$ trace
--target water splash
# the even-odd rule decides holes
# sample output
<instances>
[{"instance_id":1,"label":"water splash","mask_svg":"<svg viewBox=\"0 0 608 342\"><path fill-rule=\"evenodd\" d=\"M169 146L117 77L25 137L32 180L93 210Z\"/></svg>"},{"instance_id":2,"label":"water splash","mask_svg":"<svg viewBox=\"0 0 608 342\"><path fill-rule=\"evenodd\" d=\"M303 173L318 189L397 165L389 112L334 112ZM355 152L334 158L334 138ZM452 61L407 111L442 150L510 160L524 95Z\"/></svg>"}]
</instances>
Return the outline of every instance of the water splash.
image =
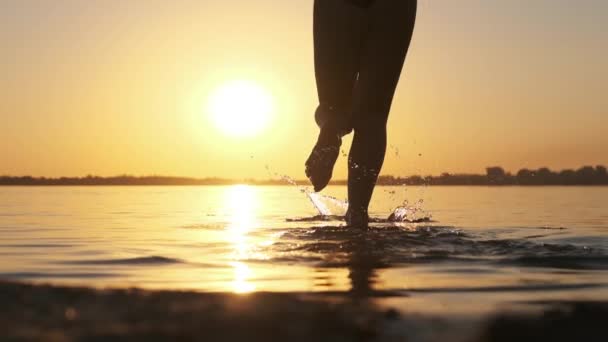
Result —
<instances>
[{"instance_id":1,"label":"water splash","mask_svg":"<svg viewBox=\"0 0 608 342\"><path fill-rule=\"evenodd\" d=\"M324 203L323 198L328 197L320 194L313 191L308 187L300 185L294 179L287 175L282 175L276 172L272 172L267 164L265 167L268 173L272 177L277 177L291 185L297 188L299 192L305 194L315 209L316 209L320 216L325 217L332 216L332 213L329 207Z\"/></svg>"},{"instance_id":2,"label":"water splash","mask_svg":"<svg viewBox=\"0 0 608 342\"><path fill-rule=\"evenodd\" d=\"M318 193L313 191L308 187L300 185L292 178L286 175L278 175L282 180L298 188L301 193L305 194L318 213L317 218L327 218L339 216L344 216L348 206L348 201L339 199L335 197ZM406 222L410 223L421 222L428 222L432 221L432 215L423 209L424 200L420 199L410 206L408 200L404 200L401 205L397 206L388 217L388 219L380 220L382 222Z\"/></svg>"},{"instance_id":3,"label":"water splash","mask_svg":"<svg viewBox=\"0 0 608 342\"><path fill-rule=\"evenodd\" d=\"M428 182L425 182L419 189L416 194L412 194L419 199L412 204L406 199L408 190L408 186L405 182L400 184L399 184L397 189L384 190L388 192L390 199L401 203L396 206L388 218L388 222L406 222L410 223L414 222L432 222L432 215L423 209L424 199L428 186ZM389 151L394 152L395 158L400 159L402 155L398 147L394 145L389 145ZM416 169L415 174L421 174L420 170ZM418 157L422 157L422 153L417 153ZM414 140L414 145L417 143Z\"/></svg>"},{"instance_id":4,"label":"water splash","mask_svg":"<svg viewBox=\"0 0 608 342\"><path fill-rule=\"evenodd\" d=\"M432 221L432 214L431 214L423 209L424 200L420 199L411 206L407 200L404 201L402 205L395 208L389 217L388 220L392 222L428 222Z\"/></svg>"},{"instance_id":5,"label":"water splash","mask_svg":"<svg viewBox=\"0 0 608 342\"><path fill-rule=\"evenodd\" d=\"M339 199L335 197L314 192L310 187L299 185L296 180L289 176L271 172L268 164L266 168L269 174L279 178L298 189L298 191L306 195L310 202L319 214L314 217L323 220L338 217L344 217L348 208L348 201ZM432 215L422 208L424 201L422 198L410 205L407 199L394 209L387 219L372 219L371 222L405 222L409 223L424 222L432 222ZM403 196L407 190L406 185L402 183L400 191L392 190L390 193L392 198L399 196L397 193L402 191ZM397 148L391 146L391 148L398 150Z\"/></svg>"},{"instance_id":6,"label":"water splash","mask_svg":"<svg viewBox=\"0 0 608 342\"><path fill-rule=\"evenodd\" d=\"M333 216L337 214L337 211L331 209L336 209L346 211L348 206L348 202L336 198L331 196L321 194L313 191L308 187L298 185L296 181L292 178L286 175L280 175L281 179L298 188L300 192L304 193L321 216Z\"/></svg>"},{"instance_id":7,"label":"water splash","mask_svg":"<svg viewBox=\"0 0 608 342\"><path fill-rule=\"evenodd\" d=\"M331 210L325 205L321 199L321 195L317 193L311 192L306 192L306 194L313 205L316 208L320 215L324 216L328 216L332 215Z\"/></svg>"}]
</instances>

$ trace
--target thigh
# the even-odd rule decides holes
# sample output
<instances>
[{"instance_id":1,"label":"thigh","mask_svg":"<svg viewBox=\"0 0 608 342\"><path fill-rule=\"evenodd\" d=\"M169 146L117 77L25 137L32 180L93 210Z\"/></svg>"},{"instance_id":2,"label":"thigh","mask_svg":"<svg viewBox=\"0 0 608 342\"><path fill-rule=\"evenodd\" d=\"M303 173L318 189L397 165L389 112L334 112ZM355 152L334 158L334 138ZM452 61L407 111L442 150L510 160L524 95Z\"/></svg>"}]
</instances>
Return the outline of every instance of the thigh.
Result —
<instances>
[{"instance_id":1,"label":"thigh","mask_svg":"<svg viewBox=\"0 0 608 342\"><path fill-rule=\"evenodd\" d=\"M363 35L367 28L367 14L365 10L351 4L344 0L316 0L314 4L314 45L315 71L320 103L329 107L349 107L352 99L352 93L359 66L359 61L363 40Z\"/></svg>"},{"instance_id":2,"label":"thigh","mask_svg":"<svg viewBox=\"0 0 608 342\"><path fill-rule=\"evenodd\" d=\"M370 9L370 25L361 59L359 75L354 94L353 103L353 111L355 128L371 125L385 125L411 40L415 23L417 0L376 0L374 4Z\"/></svg>"}]
</instances>

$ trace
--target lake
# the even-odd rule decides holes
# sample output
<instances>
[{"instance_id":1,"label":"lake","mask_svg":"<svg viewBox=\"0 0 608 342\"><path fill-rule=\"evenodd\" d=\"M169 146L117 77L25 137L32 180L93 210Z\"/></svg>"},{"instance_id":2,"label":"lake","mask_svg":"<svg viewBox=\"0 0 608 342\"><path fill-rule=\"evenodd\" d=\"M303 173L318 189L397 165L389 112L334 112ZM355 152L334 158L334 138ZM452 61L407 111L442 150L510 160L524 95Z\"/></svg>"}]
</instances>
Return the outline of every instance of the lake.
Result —
<instances>
[{"instance_id":1,"label":"lake","mask_svg":"<svg viewBox=\"0 0 608 342\"><path fill-rule=\"evenodd\" d=\"M370 214L376 219L367 233L346 228L338 216L344 214L340 202L322 197L315 199L335 216L321 217L308 196L295 186L235 186L146 187L0 187L0 280L97 287L131 287L241 293L260 292L287 292L368 297L412 312L481 314L505 305L529 300L608 300L608 187L377 187ZM406 202L409 218L416 222L390 222L386 219L392 211ZM346 187L330 186L326 193L337 198L346 198Z\"/></svg>"}]
</instances>

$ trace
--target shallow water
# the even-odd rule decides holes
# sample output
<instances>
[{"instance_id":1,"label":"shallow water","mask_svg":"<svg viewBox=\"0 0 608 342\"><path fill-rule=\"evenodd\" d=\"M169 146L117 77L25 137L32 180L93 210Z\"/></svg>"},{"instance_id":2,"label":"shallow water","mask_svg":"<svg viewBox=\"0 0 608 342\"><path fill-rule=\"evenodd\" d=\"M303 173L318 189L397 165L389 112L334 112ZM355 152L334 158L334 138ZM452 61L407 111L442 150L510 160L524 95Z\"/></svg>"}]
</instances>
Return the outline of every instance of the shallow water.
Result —
<instances>
[{"instance_id":1,"label":"shallow water","mask_svg":"<svg viewBox=\"0 0 608 342\"><path fill-rule=\"evenodd\" d=\"M204 186L200 187L0 187L0 279L72 285L185 289L243 293L262 291L321 293L339 296L369 297L416 312L486 312L507 303L546 300L608 300L608 187L378 187L371 213L376 219L368 233L348 230L339 219L341 207L329 200L326 207L338 216L321 217L305 194L295 187ZM416 204L418 218L429 218L417 223L391 223L386 220L390 212L405 201ZM344 199L346 188L337 186L326 191L333 196Z\"/></svg>"}]
</instances>

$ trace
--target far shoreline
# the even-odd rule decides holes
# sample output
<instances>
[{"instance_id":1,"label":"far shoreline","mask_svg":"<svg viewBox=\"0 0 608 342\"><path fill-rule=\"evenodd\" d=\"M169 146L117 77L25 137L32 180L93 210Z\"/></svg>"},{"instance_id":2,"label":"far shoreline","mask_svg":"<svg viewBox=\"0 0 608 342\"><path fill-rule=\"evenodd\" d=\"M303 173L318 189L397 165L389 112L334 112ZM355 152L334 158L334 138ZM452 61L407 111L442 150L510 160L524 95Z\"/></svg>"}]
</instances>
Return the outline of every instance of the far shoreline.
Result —
<instances>
[{"instance_id":1,"label":"far shoreline","mask_svg":"<svg viewBox=\"0 0 608 342\"><path fill-rule=\"evenodd\" d=\"M377 182L377 186L604 186L608 185L608 169L600 164L596 166L583 166L576 170L572 169L566 169L556 173L548 168L541 168L536 170L522 169L515 174L506 171L501 167L488 167L485 174L457 174L443 173L438 176L429 175L425 176L416 175L406 176L380 175ZM53 178L41 177L0 175L0 186L201 186L236 185L243 184L257 186L300 186L309 184L309 180L296 180L276 174L276 178L266 179L245 178L241 179L235 179L215 177L199 178L152 175L146 176L121 175L109 177L90 175L83 177L61 177ZM347 185L347 180L333 180L329 185Z\"/></svg>"}]
</instances>

